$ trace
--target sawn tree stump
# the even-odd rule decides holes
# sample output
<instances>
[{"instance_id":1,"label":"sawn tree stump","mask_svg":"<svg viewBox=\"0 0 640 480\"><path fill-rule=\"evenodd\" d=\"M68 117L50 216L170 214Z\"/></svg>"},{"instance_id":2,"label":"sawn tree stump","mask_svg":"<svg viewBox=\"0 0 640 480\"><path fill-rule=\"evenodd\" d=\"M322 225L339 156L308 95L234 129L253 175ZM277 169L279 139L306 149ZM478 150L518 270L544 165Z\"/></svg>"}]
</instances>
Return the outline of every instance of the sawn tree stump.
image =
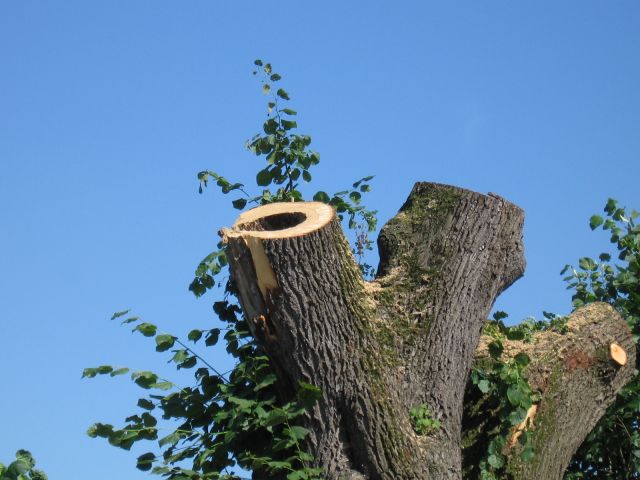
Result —
<instances>
[{"instance_id":1,"label":"sawn tree stump","mask_svg":"<svg viewBox=\"0 0 640 480\"><path fill-rule=\"evenodd\" d=\"M465 385L478 350L482 327L497 296L523 274L525 265L522 242L523 210L494 194L485 195L446 185L418 182L397 215L384 226L379 237L380 263L375 281L364 282L333 207L320 203L277 203L256 208L240 215L232 229L223 229L232 276L246 318L256 339L271 360L283 399L291 396L300 380L321 388L323 396L307 417L309 448L328 479L462 479L463 452L462 447ZM559 479L574 451L633 372L635 352L627 326L612 309L585 312L587 324L598 319L598 335L573 335L571 342L591 360L569 366L558 359L563 345L531 352L533 373L542 396L537 417L554 419L545 424L545 438L555 446L551 452L541 446L536 468L516 466L524 479ZM442 427L430 435L418 436L412 429L408 410L424 403ZM612 363L607 355L599 356L600 347L608 350L614 339L631 359L624 365ZM568 379L542 391L546 371L556 369ZM580 428L567 429L573 421L581 422ZM570 441L558 441L569 434Z\"/></svg>"}]
</instances>

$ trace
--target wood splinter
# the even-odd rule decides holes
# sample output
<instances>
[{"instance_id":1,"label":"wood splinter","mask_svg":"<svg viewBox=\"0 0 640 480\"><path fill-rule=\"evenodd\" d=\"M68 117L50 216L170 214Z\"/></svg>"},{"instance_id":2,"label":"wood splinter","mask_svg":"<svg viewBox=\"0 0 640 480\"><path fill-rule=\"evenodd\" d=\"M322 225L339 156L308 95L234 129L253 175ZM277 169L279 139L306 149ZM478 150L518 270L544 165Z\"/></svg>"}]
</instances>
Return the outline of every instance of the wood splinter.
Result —
<instances>
[{"instance_id":1,"label":"wood splinter","mask_svg":"<svg viewBox=\"0 0 640 480\"><path fill-rule=\"evenodd\" d=\"M533 404L528 410L525 419L518 425L514 429L510 439L508 443L508 447L511 448L515 446L519 438L522 434L525 429L532 427L534 418L537 412L537 405Z\"/></svg>"}]
</instances>

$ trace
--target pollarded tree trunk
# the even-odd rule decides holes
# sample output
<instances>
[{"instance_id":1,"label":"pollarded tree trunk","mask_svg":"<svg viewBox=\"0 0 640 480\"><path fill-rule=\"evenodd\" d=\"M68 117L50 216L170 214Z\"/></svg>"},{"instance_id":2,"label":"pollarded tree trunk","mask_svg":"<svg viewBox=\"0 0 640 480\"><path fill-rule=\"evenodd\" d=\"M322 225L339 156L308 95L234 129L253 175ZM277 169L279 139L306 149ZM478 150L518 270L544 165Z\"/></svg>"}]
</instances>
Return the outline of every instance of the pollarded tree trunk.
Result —
<instances>
[{"instance_id":1,"label":"pollarded tree trunk","mask_svg":"<svg viewBox=\"0 0 640 480\"><path fill-rule=\"evenodd\" d=\"M284 397L291 394L300 380L322 389L322 397L308 417L309 445L328 479L458 479L463 477L462 436L468 436L467 428L475 429L473 439L483 439L482 421L463 426L465 388L473 361L484 354L480 344L482 326L497 296L524 273L522 237L523 211L498 196L481 194L441 184L417 183L399 213L383 227L379 237L380 264L376 281L364 283L333 208L321 203L279 203L256 208L241 215L232 229L223 230L233 279L254 336L272 360ZM580 311L580 322L570 322L571 335L545 340L530 354L534 360L529 369L533 385L542 393L536 424L544 435L536 436L539 454L531 465L520 464L514 448L509 469L524 479L559 479L572 455L613 398L615 392L631 378L635 355L630 334L623 320L611 309L598 306ZM409 410L424 403L442 427L427 435L417 435L412 428ZM606 352L614 340L633 358L624 366L614 365Z\"/></svg>"}]
</instances>

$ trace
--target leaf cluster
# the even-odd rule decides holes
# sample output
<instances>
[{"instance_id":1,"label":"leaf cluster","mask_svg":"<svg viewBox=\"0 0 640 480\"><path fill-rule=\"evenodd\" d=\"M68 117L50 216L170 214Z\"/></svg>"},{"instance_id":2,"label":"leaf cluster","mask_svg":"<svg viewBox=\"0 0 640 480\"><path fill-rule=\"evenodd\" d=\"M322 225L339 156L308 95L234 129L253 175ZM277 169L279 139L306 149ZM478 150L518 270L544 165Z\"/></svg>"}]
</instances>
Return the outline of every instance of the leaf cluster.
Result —
<instances>
[{"instance_id":1,"label":"leaf cluster","mask_svg":"<svg viewBox=\"0 0 640 480\"><path fill-rule=\"evenodd\" d=\"M410 409L410 416L412 427L417 435L428 435L435 432L441 428L441 422L433 418L428 406L424 403Z\"/></svg>"},{"instance_id":2,"label":"leaf cluster","mask_svg":"<svg viewBox=\"0 0 640 480\"><path fill-rule=\"evenodd\" d=\"M36 463L32 455L29 451L21 449L16 452L15 460L6 466L0 463L0 480L47 480L48 478L44 472L35 468Z\"/></svg>"},{"instance_id":3,"label":"leaf cluster","mask_svg":"<svg viewBox=\"0 0 640 480\"><path fill-rule=\"evenodd\" d=\"M142 321L137 317L128 317L121 321L123 325L134 325L132 331L154 340L156 352L169 352L171 361L179 369L194 369L196 386L182 388L150 371L137 371L130 374L132 381L141 388L153 392L137 401L139 412L126 418L127 425L119 428L103 423L93 424L87 432L89 436L105 438L111 445L128 450L137 442L147 440L157 441L162 453L148 452L138 457L137 468L173 479L191 478L202 479L229 479L238 478L227 470L235 465L248 469L288 473L287 478L310 478L318 472L305 465L312 459L300 446L308 432L305 428L294 423L317 399L320 391L312 385L300 383L295 399L283 403L278 401L273 388L277 379L270 368L268 358L260 353L256 345L249 340L249 332L236 329L242 321L236 317L237 307L228 312L222 312L234 327L228 328L224 337L228 351L240 361L227 377L219 372L189 346L175 336L160 332L156 325ZM195 344L202 340L206 347L216 346L222 330L216 328L207 330L190 330L187 340ZM91 378L101 375L116 376L128 373L129 369L103 365L83 370L83 377ZM169 434L160 435L160 422L168 426ZM128 311L115 313L112 319L126 316ZM186 460L192 461L189 469L183 465Z\"/></svg>"},{"instance_id":4,"label":"leaf cluster","mask_svg":"<svg viewBox=\"0 0 640 480\"><path fill-rule=\"evenodd\" d=\"M475 476L484 480L491 480L505 478L506 452L507 445L515 427L525 421L528 409L540 399L539 394L531 389L524 371L530 362L529 356L522 351L512 358L503 358L504 347L503 342L505 338L512 340L529 340L533 331L549 328L547 322L531 322L511 327L505 326L502 320L508 316L505 312L495 312L492 321L486 322L485 331L492 339L488 346L489 358L484 362L473 369L470 376L470 384L476 389L475 396L480 395L479 404L483 405L485 417L491 418L491 426L487 427L488 435L485 451L475 469ZM521 458L526 461L532 460L534 454L529 433L525 429L518 440L522 446Z\"/></svg>"}]
</instances>

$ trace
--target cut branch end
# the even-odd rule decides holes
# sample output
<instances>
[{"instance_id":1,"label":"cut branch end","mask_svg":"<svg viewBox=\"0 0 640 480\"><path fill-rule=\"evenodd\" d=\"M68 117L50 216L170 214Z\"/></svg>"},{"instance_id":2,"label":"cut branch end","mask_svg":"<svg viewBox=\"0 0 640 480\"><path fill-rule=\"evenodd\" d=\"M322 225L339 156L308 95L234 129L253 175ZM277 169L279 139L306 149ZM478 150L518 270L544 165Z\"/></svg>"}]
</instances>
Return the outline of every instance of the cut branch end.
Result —
<instances>
[{"instance_id":1,"label":"cut branch end","mask_svg":"<svg viewBox=\"0 0 640 480\"><path fill-rule=\"evenodd\" d=\"M625 351L621 346L614 342L610 344L610 353L611 359L619 365L624 366L627 362L627 355Z\"/></svg>"}]
</instances>

